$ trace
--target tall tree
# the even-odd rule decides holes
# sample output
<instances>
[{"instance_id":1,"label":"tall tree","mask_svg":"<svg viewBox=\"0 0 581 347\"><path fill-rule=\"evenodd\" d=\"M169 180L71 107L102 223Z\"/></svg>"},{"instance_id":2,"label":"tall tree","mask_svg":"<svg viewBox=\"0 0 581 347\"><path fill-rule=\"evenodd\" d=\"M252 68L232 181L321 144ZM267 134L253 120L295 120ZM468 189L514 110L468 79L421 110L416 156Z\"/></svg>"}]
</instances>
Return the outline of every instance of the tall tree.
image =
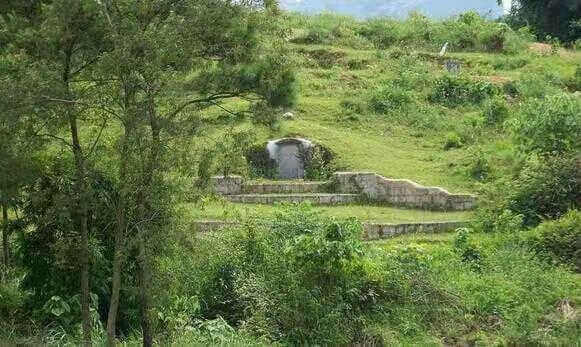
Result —
<instances>
[{"instance_id":1,"label":"tall tree","mask_svg":"<svg viewBox=\"0 0 581 347\"><path fill-rule=\"evenodd\" d=\"M32 0L24 2L10 1L2 9L2 14L14 35L11 45L28 55L27 68L33 70L39 76L38 85L34 87L27 102L43 108L43 112L31 114L31 125L37 134L55 139L69 150L75 161L75 187L71 215L75 221L80 235L80 249L81 295L83 338L85 344L90 344L91 336L91 323L89 311L90 288L89 283L89 232L87 224L87 210L90 202L86 180L86 161L95 142L91 140L85 147L83 144L81 127L88 122L87 115L88 103L85 99L91 91L92 84L85 80L86 73L98 59L104 48L103 32L98 9L98 3L92 0L71 0L37 1ZM61 135L65 130L68 134L68 140Z\"/></svg>"},{"instance_id":2,"label":"tall tree","mask_svg":"<svg viewBox=\"0 0 581 347\"><path fill-rule=\"evenodd\" d=\"M108 341L113 346L119 300L120 276L125 250L119 250L127 244L128 229L135 230L138 259L141 322L144 346L154 343L150 323L153 239L167 223L166 173L172 169L168 162L172 141L184 129L191 129L192 119L210 107L218 107L229 113L247 112L257 103L275 107L289 106L294 100L294 76L283 55L283 50L276 40L267 42L263 39L277 30L273 27L276 5L273 1L195 0L103 1L103 6L115 43L115 49L104 56L113 82L111 98L117 104L124 132L120 142L120 185L124 202L120 204L119 219L126 226L117 228L111 305L108 320ZM243 110L231 110L223 102L232 99L245 100L247 107ZM129 212L130 205L137 208Z\"/></svg>"},{"instance_id":3,"label":"tall tree","mask_svg":"<svg viewBox=\"0 0 581 347\"><path fill-rule=\"evenodd\" d=\"M577 0L513 0L511 14L508 19L516 25L528 25L532 27L539 39L544 39L547 34L566 42L571 42L581 38L581 1ZM503 1L499 0L499 4Z\"/></svg>"}]
</instances>

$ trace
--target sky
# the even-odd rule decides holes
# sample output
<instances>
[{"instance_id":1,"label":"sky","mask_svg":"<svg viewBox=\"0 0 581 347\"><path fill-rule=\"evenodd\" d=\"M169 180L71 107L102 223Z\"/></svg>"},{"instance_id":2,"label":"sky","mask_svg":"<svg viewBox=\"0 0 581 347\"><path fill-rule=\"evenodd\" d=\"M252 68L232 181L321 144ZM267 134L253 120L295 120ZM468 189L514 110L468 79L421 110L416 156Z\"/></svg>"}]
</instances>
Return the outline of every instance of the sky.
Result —
<instances>
[{"instance_id":1,"label":"sky","mask_svg":"<svg viewBox=\"0 0 581 347\"><path fill-rule=\"evenodd\" d=\"M337 12L363 18L367 17L382 16L398 17L399 18L406 17L410 11L418 11L431 17L438 18L447 17L470 10L474 10L482 14L496 17L503 14L503 7L497 5L497 0L280 0L283 7L290 10L312 13L327 11ZM510 8L511 0L503 0L505 12Z\"/></svg>"}]
</instances>

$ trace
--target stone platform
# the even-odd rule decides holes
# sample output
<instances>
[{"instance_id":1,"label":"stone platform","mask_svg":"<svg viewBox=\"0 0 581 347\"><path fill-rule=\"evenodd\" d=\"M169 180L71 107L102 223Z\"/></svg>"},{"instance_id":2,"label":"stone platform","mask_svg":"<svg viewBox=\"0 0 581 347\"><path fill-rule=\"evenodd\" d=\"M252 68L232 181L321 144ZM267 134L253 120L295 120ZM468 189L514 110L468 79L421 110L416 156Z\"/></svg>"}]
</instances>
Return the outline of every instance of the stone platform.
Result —
<instances>
[{"instance_id":1,"label":"stone platform","mask_svg":"<svg viewBox=\"0 0 581 347\"><path fill-rule=\"evenodd\" d=\"M362 198L359 194L343 194L321 193L312 193L308 194L246 194L228 195L224 196L227 201L238 203L263 204L288 203L295 203L310 202L316 205L330 205L347 204L357 202Z\"/></svg>"},{"instance_id":2,"label":"stone platform","mask_svg":"<svg viewBox=\"0 0 581 347\"><path fill-rule=\"evenodd\" d=\"M457 211L470 210L476 207L477 199L475 195L451 193L440 187L426 187L409 180L387 178L372 172L336 172L330 181L312 182L300 181L288 182L246 183L243 178L238 176L226 177L213 177L212 182L216 193L223 195L231 202L244 203L271 204L282 202L299 202L310 201L314 204L326 205L333 204L344 204L356 202L384 203L391 206L441 211Z\"/></svg>"}]
</instances>

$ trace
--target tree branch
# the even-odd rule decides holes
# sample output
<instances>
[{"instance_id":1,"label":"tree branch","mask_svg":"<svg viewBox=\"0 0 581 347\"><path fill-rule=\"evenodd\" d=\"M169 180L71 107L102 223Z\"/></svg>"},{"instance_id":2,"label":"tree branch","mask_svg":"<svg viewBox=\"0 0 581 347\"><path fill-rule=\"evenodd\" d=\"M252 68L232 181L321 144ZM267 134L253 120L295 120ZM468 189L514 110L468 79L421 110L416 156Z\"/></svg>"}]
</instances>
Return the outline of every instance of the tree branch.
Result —
<instances>
[{"instance_id":1,"label":"tree branch","mask_svg":"<svg viewBox=\"0 0 581 347\"><path fill-rule=\"evenodd\" d=\"M172 112L168 113L166 118L171 119L178 115L182 111L187 107L194 104L205 103L212 103L213 101L231 98L237 97L240 95L237 93L224 93L220 94L216 94L212 95L206 98L196 99L190 100L185 102L179 106L174 110Z\"/></svg>"}]
</instances>

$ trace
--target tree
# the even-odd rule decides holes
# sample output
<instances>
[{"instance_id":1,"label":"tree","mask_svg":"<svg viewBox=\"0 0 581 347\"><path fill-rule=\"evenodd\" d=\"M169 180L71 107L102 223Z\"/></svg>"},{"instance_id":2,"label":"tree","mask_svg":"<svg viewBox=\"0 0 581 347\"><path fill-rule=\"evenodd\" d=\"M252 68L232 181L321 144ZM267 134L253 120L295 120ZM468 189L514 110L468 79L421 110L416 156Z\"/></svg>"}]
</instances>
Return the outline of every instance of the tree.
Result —
<instances>
[{"instance_id":1,"label":"tree","mask_svg":"<svg viewBox=\"0 0 581 347\"><path fill-rule=\"evenodd\" d=\"M581 2L577 0L553 0L549 1L543 0L514 0L509 20L513 25L522 26L527 25L531 26L539 39L543 39L548 35L559 39L566 42L573 42L581 37Z\"/></svg>"},{"instance_id":2,"label":"tree","mask_svg":"<svg viewBox=\"0 0 581 347\"><path fill-rule=\"evenodd\" d=\"M280 52L284 51L274 42L265 42L264 35L275 31L273 17L277 12L273 1L204 0L200 1L155 0L143 1L103 1L103 8L114 43L114 49L103 56L104 71L109 71L110 93L106 98L108 104L119 105L113 110L124 131L119 142L119 173L120 199L117 205L118 212L112 289L107 328L109 346L115 343L116 316L118 311L121 274L126 244L137 244L141 323L144 347L153 344L150 317L153 240L167 224L170 197L166 194L169 183L164 177L172 169L168 159L173 155L170 150L173 139L184 134L182 129L192 129L193 120L210 107L217 107L230 114L247 114L254 104L260 103L272 107L283 107L294 103L294 75ZM232 110L223 102L236 99L246 102L246 110ZM128 240L128 230L134 230L133 243ZM181 75L192 76L184 80Z\"/></svg>"},{"instance_id":3,"label":"tree","mask_svg":"<svg viewBox=\"0 0 581 347\"><path fill-rule=\"evenodd\" d=\"M29 70L34 71L36 83L32 85L25 103L29 106L34 105L39 111L29 112L25 115L30 118L30 125L35 135L53 138L70 151L75 161L75 188L72 198L75 202L70 212L75 221L80 234L81 272L81 295L83 338L85 345L90 343L91 328L89 313L89 233L87 225L87 215L89 194L86 181L87 171L87 160L99 137L84 146L80 127L91 122L87 115L88 104L85 100L92 89L92 84L86 80L88 70L96 61L105 48L105 44L97 3L91 0L71 0L37 1L31 0L25 2L11 1L2 6L2 15L10 31L18 34L12 36L11 45L15 48L15 52L24 52L27 56L23 62ZM67 128L69 141L60 135Z\"/></svg>"}]
</instances>

